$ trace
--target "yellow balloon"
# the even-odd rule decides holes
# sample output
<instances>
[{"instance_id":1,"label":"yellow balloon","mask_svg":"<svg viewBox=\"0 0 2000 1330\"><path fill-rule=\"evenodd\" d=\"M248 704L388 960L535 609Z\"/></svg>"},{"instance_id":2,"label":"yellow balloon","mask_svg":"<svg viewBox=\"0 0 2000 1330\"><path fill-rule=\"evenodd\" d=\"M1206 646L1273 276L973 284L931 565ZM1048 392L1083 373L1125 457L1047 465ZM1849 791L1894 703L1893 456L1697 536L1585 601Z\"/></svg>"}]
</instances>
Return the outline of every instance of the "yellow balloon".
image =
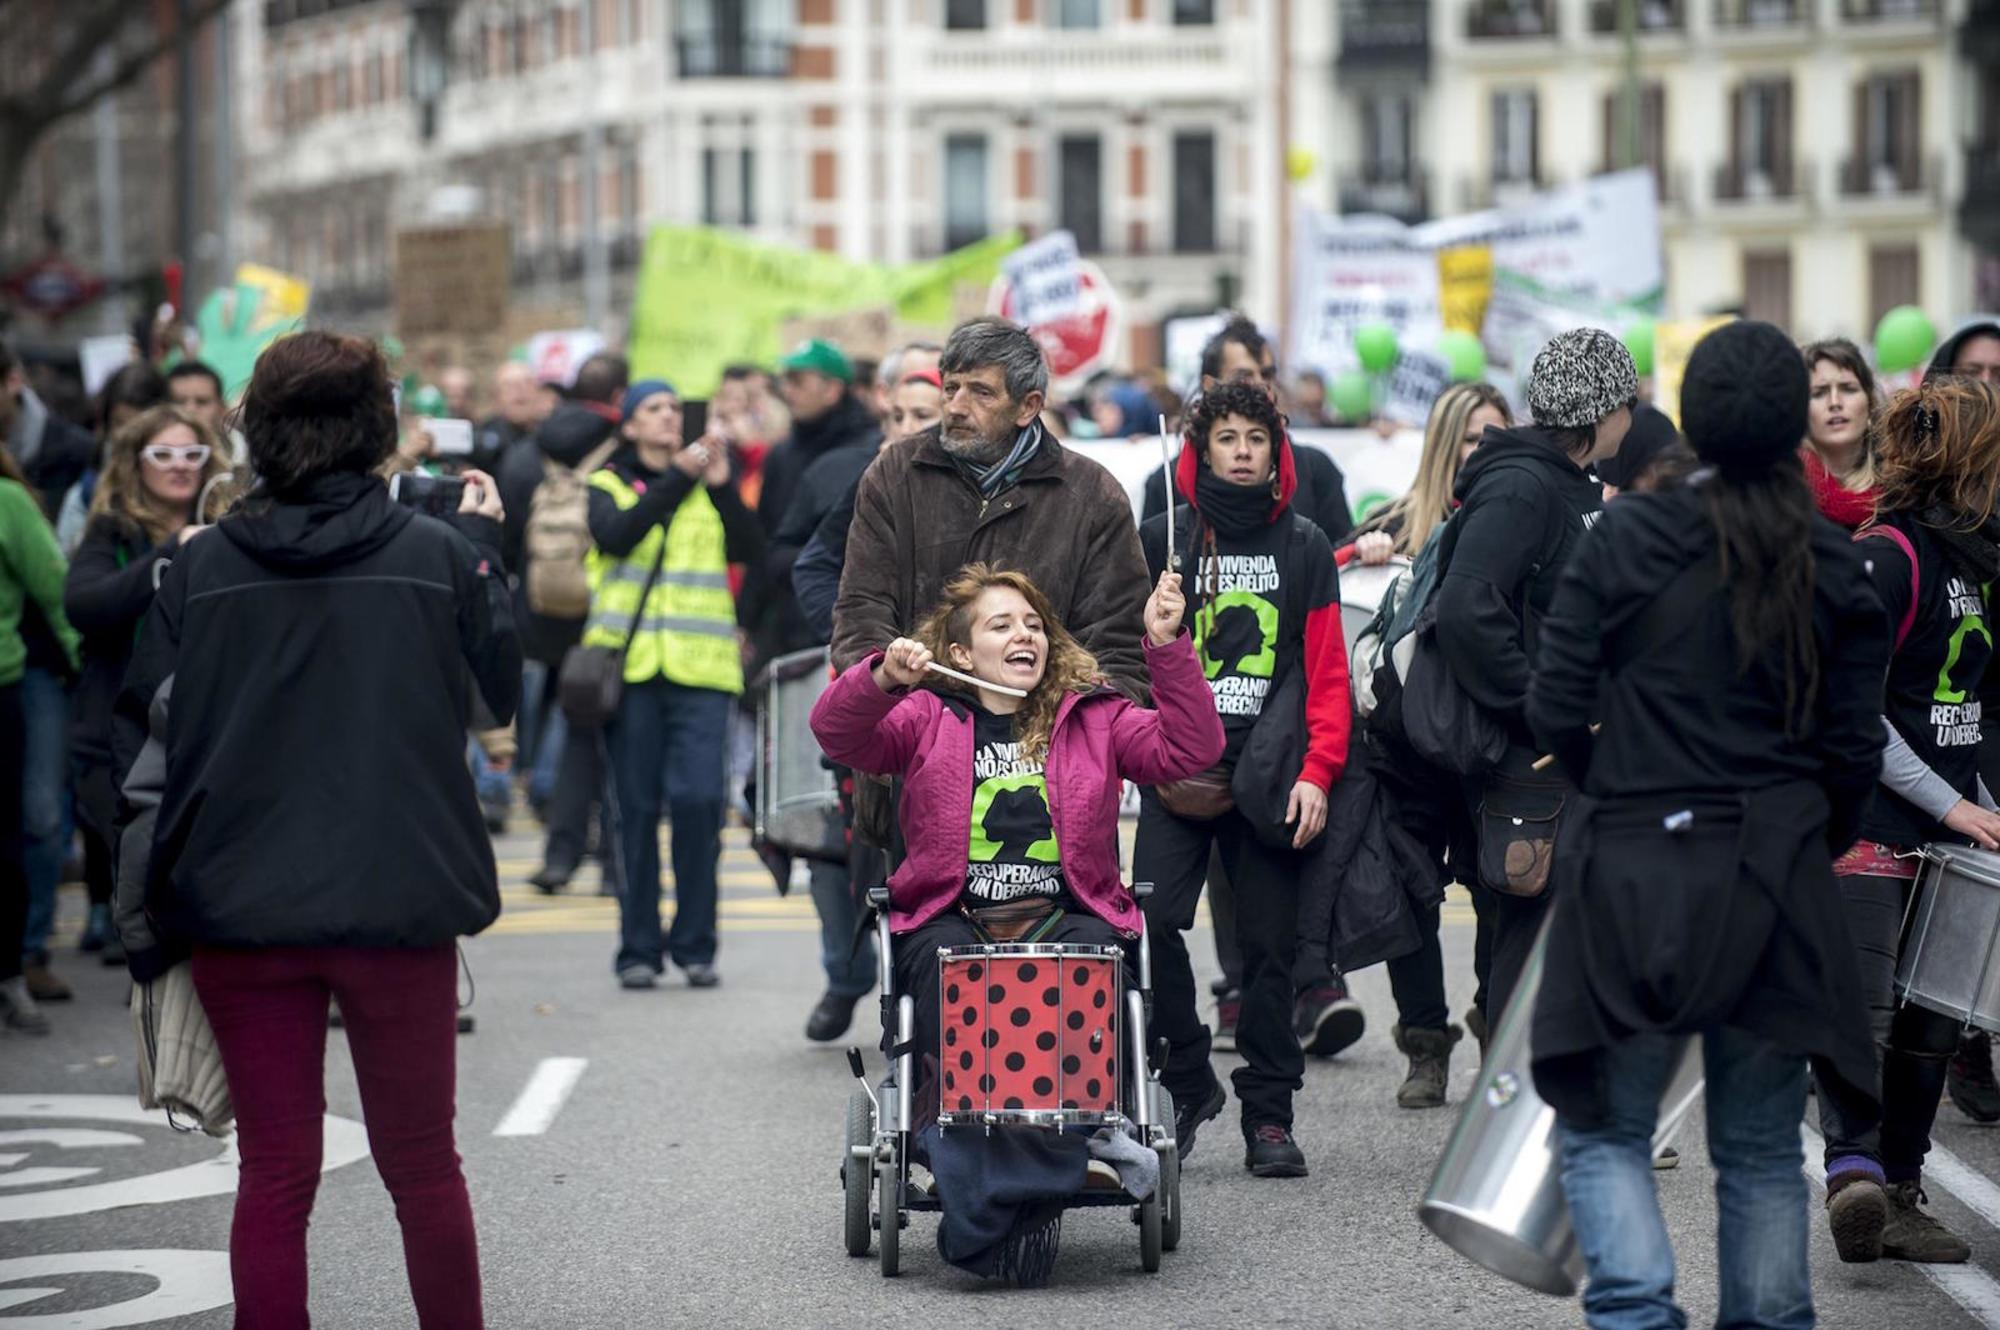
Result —
<instances>
[{"instance_id":1,"label":"yellow balloon","mask_svg":"<svg viewBox=\"0 0 2000 1330\"><path fill-rule=\"evenodd\" d=\"M1288 150L1286 161L1289 177L1294 182L1302 182L1312 175L1316 168L1317 162L1315 154L1309 149L1301 147L1294 147Z\"/></svg>"}]
</instances>

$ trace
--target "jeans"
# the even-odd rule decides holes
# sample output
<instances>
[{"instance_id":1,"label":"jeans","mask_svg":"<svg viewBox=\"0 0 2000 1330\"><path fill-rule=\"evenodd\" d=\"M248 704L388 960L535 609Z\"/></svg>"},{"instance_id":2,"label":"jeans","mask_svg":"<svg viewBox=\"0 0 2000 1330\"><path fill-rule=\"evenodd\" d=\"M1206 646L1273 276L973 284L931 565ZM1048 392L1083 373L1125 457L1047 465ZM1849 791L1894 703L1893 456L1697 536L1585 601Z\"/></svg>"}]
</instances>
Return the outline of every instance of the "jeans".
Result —
<instances>
[{"instance_id":1,"label":"jeans","mask_svg":"<svg viewBox=\"0 0 2000 1330\"><path fill-rule=\"evenodd\" d=\"M1719 1305L1716 1324L1723 1330L1793 1330L1814 1325L1809 1269L1807 1196L1798 1123L1803 1110L1805 1058L1736 1029L1720 1028L1703 1035L1709 1153L1717 1175ZM1606 1053L1602 1076L1608 1098L1606 1120L1586 1124L1559 1116L1557 1132L1562 1181L1590 1276L1583 1300L1587 1324L1595 1330L1662 1330L1687 1326L1687 1316L1673 1301L1675 1258L1658 1205L1651 1155L1659 1103L1679 1059L1679 1040L1644 1034L1615 1043Z\"/></svg>"},{"instance_id":2,"label":"jeans","mask_svg":"<svg viewBox=\"0 0 2000 1330\"><path fill-rule=\"evenodd\" d=\"M728 720L735 698L717 690L684 687L658 678L626 686L610 736L622 854L621 941L614 968L649 967L657 973L664 969L663 953L683 968L713 962L717 948L718 877L726 768ZM659 912L661 890L658 827L663 807L670 820L676 912L663 941Z\"/></svg>"},{"instance_id":3,"label":"jeans","mask_svg":"<svg viewBox=\"0 0 2000 1330\"><path fill-rule=\"evenodd\" d=\"M426 1330L476 1330L482 1323L478 1252L472 1212L454 1137L457 955L452 944L405 948L277 948L247 951L195 951L193 981L215 1034L237 1116L242 1165L229 1246L238 1326L290 1328L308 1325L307 1226L320 1180L324 1105L324 1061L330 997L339 1002L356 1075L371 1152L394 1202L418 1324Z\"/></svg>"},{"instance_id":4,"label":"jeans","mask_svg":"<svg viewBox=\"0 0 2000 1330\"><path fill-rule=\"evenodd\" d=\"M1232 1077L1246 1132L1262 1125L1292 1126L1292 1099L1303 1080L1304 1058L1294 1025L1293 971L1297 945L1297 853L1264 845L1241 814L1233 811L1207 822L1184 820L1168 812L1151 791L1144 791L1135 851L1134 878L1154 883L1154 893L1143 902L1153 963L1155 1034L1167 1040L1169 1052L1162 1080L1177 1104L1199 1103L1215 1079L1210 1064L1210 1032L1197 1013L1195 987L1184 932L1192 927L1212 845L1218 848L1234 889L1237 912L1232 930L1242 955L1242 1006L1237 1029L1237 1049L1246 1062Z\"/></svg>"},{"instance_id":5,"label":"jeans","mask_svg":"<svg viewBox=\"0 0 2000 1330\"><path fill-rule=\"evenodd\" d=\"M474 775L478 797L483 807L504 812L511 806L512 794L509 770L494 766L477 740L468 740L468 760Z\"/></svg>"},{"instance_id":6,"label":"jeans","mask_svg":"<svg viewBox=\"0 0 2000 1330\"><path fill-rule=\"evenodd\" d=\"M1821 1128L1826 1142L1826 1163L1855 1155L1876 1161L1890 1183L1919 1179L1946 1079L1949 1058L1957 1050L1962 1023L1913 1003L1899 1007L1892 987L1907 896L1916 883L1900 879L1857 875L1838 878L1850 932L1857 946L1855 981L1868 1005L1880 1072L1881 1112L1878 1117L1846 1091L1838 1076L1818 1077Z\"/></svg>"},{"instance_id":7,"label":"jeans","mask_svg":"<svg viewBox=\"0 0 2000 1330\"><path fill-rule=\"evenodd\" d=\"M26 960L44 962L54 919L56 898L67 836L69 694L60 678L46 670L30 666L19 683L25 744L22 766L22 866L25 873L28 906L22 947Z\"/></svg>"},{"instance_id":8,"label":"jeans","mask_svg":"<svg viewBox=\"0 0 2000 1330\"><path fill-rule=\"evenodd\" d=\"M862 911L854 893L849 865L814 859L810 864L810 891L820 925L822 966L826 974L828 991L842 997L859 997L875 986L878 960L873 931L864 933L857 942L855 933Z\"/></svg>"},{"instance_id":9,"label":"jeans","mask_svg":"<svg viewBox=\"0 0 2000 1330\"><path fill-rule=\"evenodd\" d=\"M543 707L553 699L548 687L551 669L542 662L530 659L523 662L521 696L516 718L517 763L522 769L533 770L541 749L542 738L549 720L560 709L550 706L546 712Z\"/></svg>"}]
</instances>

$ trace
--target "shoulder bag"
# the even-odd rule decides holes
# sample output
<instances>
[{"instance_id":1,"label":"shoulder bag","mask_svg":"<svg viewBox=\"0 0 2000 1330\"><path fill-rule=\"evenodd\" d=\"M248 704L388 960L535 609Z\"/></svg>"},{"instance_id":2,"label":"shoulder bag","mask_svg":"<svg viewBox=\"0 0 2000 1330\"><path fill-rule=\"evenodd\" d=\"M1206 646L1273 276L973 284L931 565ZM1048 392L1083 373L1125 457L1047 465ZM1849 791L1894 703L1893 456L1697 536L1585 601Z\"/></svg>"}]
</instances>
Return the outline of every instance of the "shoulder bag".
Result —
<instances>
[{"instance_id":1,"label":"shoulder bag","mask_svg":"<svg viewBox=\"0 0 2000 1330\"><path fill-rule=\"evenodd\" d=\"M666 549L664 536L641 593L623 644L617 648L579 644L568 649L561 664L558 682L559 702L571 726L582 731L599 731L618 711L624 685L624 662L643 621L649 596L662 570Z\"/></svg>"}]
</instances>

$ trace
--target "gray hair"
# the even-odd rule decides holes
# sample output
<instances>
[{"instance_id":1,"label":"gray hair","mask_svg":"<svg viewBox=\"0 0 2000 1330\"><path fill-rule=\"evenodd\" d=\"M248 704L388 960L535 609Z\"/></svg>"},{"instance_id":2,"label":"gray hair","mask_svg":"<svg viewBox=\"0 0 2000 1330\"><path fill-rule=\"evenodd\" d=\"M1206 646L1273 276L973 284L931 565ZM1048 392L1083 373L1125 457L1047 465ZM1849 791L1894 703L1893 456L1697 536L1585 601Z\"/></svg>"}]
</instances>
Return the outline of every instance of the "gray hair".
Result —
<instances>
[{"instance_id":1,"label":"gray hair","mask_svg":"<svg viewBox=\"0 0 2000 1330\"><path fill-rule=\"evenodd\" d=\"M893 389L900 385L903 374L903 363L911 352L925 352L941 355L944 349L934 342L916 340L901 344L893 348L885 355L878 368L878 383L885 389Z\"/></svg>"},{"instance_id":2,"label":"gray hair","mask_svg":"<svg viewBox=\"0 0 2000 1330\"><path fill-rule=\"evenodd\" d=\"M1003 369L1006 388L1011 399L1018 402L1031 393L1046 393L1049 377L1046 359L1032 336L1023 327L998 317L983 317L963 323L952 332L939 365L943 374L961 373L998 364Z\"/></svg>"}]
</instances>

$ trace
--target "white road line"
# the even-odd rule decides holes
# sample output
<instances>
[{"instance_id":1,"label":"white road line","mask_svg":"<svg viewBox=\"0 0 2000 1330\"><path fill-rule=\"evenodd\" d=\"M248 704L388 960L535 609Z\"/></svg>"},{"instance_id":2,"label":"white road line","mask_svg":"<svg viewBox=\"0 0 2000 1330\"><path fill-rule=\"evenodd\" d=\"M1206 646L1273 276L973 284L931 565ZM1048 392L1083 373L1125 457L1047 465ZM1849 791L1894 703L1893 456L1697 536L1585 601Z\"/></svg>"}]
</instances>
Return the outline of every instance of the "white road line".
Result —
<instances>
[{"instance_id":1,"label":"white road line","mask_svg":"<svg viewBox=\"0 0 2000 1330\"><path fill-rule=\"evenodd\" d=\"M2000 1283L1977 1265L1914 1264L1917 1270L1988 1330L2000 1330ZM2000 1227L2000 1190L1946 1151L1934 1144L1926 1161L1926 1176L1965 1203L1989 1223ZM1803 1170L1813 1187L1824 1190L1824 1140L1810 1126L1801 1126L1806 1159Z\"/></svg>"},{"instance_id":2,"label":"white road line","mask_svg":"<svg viewBox=\"0 0 2000 1330\"><path fill-rule=\"evenodd\" d=\"M543 1134L550 1127L587 1066L587 1059L558 1057L542 1060L521 1093L493 1132L495 1136L522 1136Z\"/></svg>"}]
</instances>

